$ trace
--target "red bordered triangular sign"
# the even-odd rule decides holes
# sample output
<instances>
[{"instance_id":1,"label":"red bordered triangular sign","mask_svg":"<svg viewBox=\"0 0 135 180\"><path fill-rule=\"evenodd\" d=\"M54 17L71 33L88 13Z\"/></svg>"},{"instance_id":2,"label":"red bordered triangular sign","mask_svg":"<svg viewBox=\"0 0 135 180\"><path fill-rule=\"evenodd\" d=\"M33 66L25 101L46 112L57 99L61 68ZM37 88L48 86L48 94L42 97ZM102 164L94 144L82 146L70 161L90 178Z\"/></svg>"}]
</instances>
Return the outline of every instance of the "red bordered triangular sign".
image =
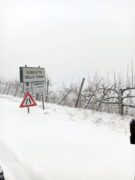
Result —
<instances>
[{"instance_id":1,"label":"red bordered triangular sign","mask_svg":"<svg viewBox=\"0 0 135 180\"><path fill-rule=\"evenodd\" d=\"M20 106L21 108L25 107L36 106L37 105L31 94L30 94L28 91L25 95L23 100Z\"/></svg>"}]
</instances>

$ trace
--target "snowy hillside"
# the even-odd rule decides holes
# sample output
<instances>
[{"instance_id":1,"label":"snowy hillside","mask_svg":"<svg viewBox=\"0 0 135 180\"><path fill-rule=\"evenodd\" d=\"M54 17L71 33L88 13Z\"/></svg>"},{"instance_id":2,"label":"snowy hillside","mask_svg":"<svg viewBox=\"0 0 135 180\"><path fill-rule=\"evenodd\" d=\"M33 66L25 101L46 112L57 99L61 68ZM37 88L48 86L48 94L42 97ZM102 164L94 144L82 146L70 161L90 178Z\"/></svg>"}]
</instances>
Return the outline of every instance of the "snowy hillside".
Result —
<instances>
[{"instance_id":1,"label":"snowy hillside","mask_svg":"<svg viewBox=\"0 0 135 180\"><path fill-rule=\"evenodd\" d=\"M114 114L110 114L95 112L93 111L59 106L52 104L45 104L45 108L44 112L39 101L38 106L30 108L30 114L27 114L27 110L18 108L22 100L22 99L5 96L0 95L0 162L5 174L6 180L100 180L98 179L107 180L133 180L135 171L135 146L129 144L129 122L132 118L128 117L122 118Z\"/></svg>"}]
</instances>

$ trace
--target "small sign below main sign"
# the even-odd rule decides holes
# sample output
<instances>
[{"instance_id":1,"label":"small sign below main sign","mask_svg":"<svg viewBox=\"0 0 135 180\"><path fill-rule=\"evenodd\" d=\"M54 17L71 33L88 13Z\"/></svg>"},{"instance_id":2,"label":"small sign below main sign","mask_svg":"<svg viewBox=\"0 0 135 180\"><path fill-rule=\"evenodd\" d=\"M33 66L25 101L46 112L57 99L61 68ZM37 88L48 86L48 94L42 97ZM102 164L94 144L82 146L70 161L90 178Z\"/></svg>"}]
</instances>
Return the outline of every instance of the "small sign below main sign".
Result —
<instances>
[{"instance_id":1,"label":"small sign below main sign","mask_svg":"<svg viewBox=\"0 0 135 180\"><path fill-rule=\"evenodd\" d=\"M46 86L44 81L39 81L41 82L32 82L31 84L31 88L33 93L45 93L46 91Z\"/></svg>"},{"instance_id":2,"label":"small sign below main sign","mask_svg":"<svg viewBox=\"0 0 135 180\"><path fill-rule=\"evenodd\" d=\"M28 91L25 95L23 100L20 106L20 108L26 107L35 106L37 105L31 94L30 94Z\"/></svg>"}]
</instances>

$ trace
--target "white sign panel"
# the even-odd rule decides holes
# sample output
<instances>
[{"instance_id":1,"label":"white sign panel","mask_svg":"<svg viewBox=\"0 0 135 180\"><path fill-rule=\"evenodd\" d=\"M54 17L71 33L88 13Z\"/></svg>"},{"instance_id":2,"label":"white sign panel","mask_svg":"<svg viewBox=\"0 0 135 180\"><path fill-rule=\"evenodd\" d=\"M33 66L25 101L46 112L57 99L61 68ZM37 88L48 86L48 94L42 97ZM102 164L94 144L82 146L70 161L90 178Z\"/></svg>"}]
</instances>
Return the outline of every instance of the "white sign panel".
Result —
<instances>
[{"instance_id":1,"label":"white sign panel","mask_svg":"<svg viewBox=\"0 0 135 180\"><path fill-rule=\"evenodd\" d=\"M45 70L44 68L36 67L20 67L20 82L32 82L41 81L45 81Z\"/></svg>"},{"instance_id":2,"label":"white sign panel","mask_svg":"<svg viewBox=\"0 0 135 180\"><path fill-rule=\"evenodd\" d=\"M32 92L31 89L31 84L29 83L25 83L23 84L24 92L24 93L28 92Z\"/></svg>"},{"instance_id":3,"label":"white sign panel","mask_svg":"<svg viewBox=\"0 0 135 180\"><path fill-rule=\"evenodd\" d=\"M32 88L32 92L35 93L45 93L46 89L46 87L45 82L32 82L31 84Z\"/></svg>"}]
</instances>

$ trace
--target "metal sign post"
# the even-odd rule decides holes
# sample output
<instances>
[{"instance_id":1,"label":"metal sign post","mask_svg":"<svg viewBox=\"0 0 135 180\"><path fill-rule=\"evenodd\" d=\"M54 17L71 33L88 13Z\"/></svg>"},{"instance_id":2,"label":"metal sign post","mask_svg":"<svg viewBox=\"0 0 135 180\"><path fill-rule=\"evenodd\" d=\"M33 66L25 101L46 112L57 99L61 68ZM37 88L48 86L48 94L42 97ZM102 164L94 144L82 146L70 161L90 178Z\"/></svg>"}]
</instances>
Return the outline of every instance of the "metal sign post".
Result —
<instances>
[{"instance_id":1,"label":"metal sign post","mask_svg":"<svg viewBox=\"0 0 135 180\"><path fill-rule=\"evenodd\" d=\"M43 111L45 109L44 102L44 97L42 92L42 103Z\"/></svg>"},{"instance_id":2,"label":"metal sign post","mask_svg":"<svg viewBox=\"0 0 135 180\"><path fill-rule=\"evenodd\" d=\"M29 107L27 108L28 110L28 115L30 112Z\"/></svg>"}]
</instances>

